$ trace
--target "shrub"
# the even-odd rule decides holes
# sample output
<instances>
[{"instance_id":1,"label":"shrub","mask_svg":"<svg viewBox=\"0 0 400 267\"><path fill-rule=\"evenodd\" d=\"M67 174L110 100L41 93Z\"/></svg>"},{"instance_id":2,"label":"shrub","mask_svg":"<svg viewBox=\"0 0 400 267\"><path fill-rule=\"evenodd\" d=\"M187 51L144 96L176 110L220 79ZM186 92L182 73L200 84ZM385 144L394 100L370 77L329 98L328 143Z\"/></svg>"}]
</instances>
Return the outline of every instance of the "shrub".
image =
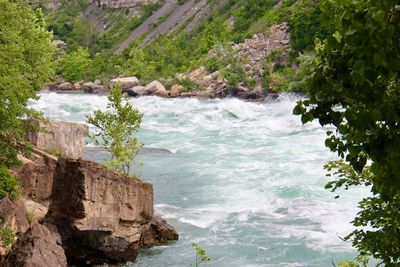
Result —
<instances>
[{"instance_id":1,"label":"shrub","mask_svg":"<svg viewBox=\"0 0 400 267\"><path fill-rule=\"evenodd\" d=\"M17 180L12 176L10 172L6 167L2 166L0 166L0 199L1 199L8 196L12 199L16 199L18 195L19 188Z\"/></svg>"},{"instance_id":2,"label":"shrub","mask_svg":"<svg viewBox=\"0 0 400 267\"><path fill-rule=\"evenodd\" d=\"M112 169L126 175L130 175L130 166L133 161L142 148L142 144L138 142L136 138L133 134L139 130L143 114L129 104L127 95L122 93L121 86L117 84L111 91L108 97L109 102L107 106L108 110L104 112L100 110L95 111L93 115L87 117L87 122L97 127L98 131L93 135L91 137L95 144L103 147L112 154L111 159L106 161L106 165Z\"/></svg>"},{"instance_id":3,"label":"shrub","mask_svg":"<svg viewBox=\"0 0 400 267\"><path fill-rule=\"evenodd\" d=\"M229 66L223 71L224 78L227 80L227 86L228 90L232 90L236 88L240 82L245 82L246 80L246 74L242 67L240 65L236 64L233 64Z\"/></svg>"},{"instance_id":4,"label":"shrub","mask_svg":"<svg viewBox=\"0 0 400 267\"><path fill-rule=\"evenodd\" d=\"M74 82L78 81L84 78L89 67L91 62L89 50L81 47L77 49L77 50L63 56L58 60L58 71L63 77L69 81Z\"/></svg>"},{"instance_id":5,"label":"shrub","mask_svg":"<svg viewBox=\"0 0 400 267\"><path fill-rule=\"evenodd\" d=\"M6 249L7 253L8 252L12 249L11 248L16 241L16 239L17 239L15 234L10 228L6 227L0 227L0 246Z\"/></svg>"}]
</instances>

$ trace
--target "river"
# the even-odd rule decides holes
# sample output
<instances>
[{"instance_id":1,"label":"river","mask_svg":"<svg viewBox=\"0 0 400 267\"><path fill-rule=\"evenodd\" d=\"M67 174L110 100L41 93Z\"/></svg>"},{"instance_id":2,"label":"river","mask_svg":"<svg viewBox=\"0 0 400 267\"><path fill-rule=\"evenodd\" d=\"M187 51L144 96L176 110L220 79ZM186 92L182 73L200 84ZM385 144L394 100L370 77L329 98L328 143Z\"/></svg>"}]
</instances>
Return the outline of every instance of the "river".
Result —
<instances>
[{"instance_id":1,"label":"river","mask_svg":"<svg viewBox=\"0 0 400 267\"><path fill-rule=\"evenodd\" d=\"M211 258L211 262L201 266L329 266L344 259L353 260L356 254L349 244L338 238L353 230L350 222L357 211L357 202L366 192L360 189L341 193L341 198L335 199L333 194L323 188L327 181L322 165L336 156L324 147L325 130L316 123L302 126L299 118L291 114L297 99L295 95L281 95L279 99L261 103L247 102L236 99L208 100L186 99L164 99L156 97L144 97L130 100L144 115L142 126L137 138L146 146L138 160L144 164L136 168L135 173L154 184L155 210L179 231L180 241L167 246L159 247L141 251L137 261L127 266L194 266L195 255L190 243L195 242L205 249ZM86 115L97 109L105 109L107 102L106 96L74 94L41 93L40 101L31 101L30 106L41 111L50 119L83 122ZM93 153L89 142L87 156L97 161L102 153Z\"/></svg>"}]
</instances>

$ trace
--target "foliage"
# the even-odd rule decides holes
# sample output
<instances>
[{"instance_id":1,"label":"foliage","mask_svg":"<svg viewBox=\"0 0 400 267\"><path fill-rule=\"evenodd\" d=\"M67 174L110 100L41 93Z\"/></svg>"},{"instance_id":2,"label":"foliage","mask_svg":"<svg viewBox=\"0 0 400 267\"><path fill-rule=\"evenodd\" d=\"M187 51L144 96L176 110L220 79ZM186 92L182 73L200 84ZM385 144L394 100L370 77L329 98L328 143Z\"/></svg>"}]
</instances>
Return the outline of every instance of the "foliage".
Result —
<instances>
[{"instance_id":1,"label":"foliage","mask_svg":"<svg viewBox=\"0 0 400 267\"><path fill-rule=\"evenodd\" d=\"M321 15L321 11L319 7L318 1L312 0L302 0L293 8L288 20L290 29L290 37L291 45L295 52L302 52L305 50L309 50L313 49L315 39L325 39L331 31L331 27L325 25L322 21Z\"/></svg>"},{"instance_id":2,"label":"foliage","mask_svg":"<svg viewBox=\"0 0 400 267\"><path fill-rule=\"evenodd\" d=\"M84 48L80 47L75 51L64 55L57 61L58 67L58 72L67 80L71 82L76 82L83 79L87 76L87 72L89 67L91 63L90 54L88 50Z\"/></svg>"},{"instance_id":3,"label":"foliage","mask_svg":"<svg viewBox=\"0 0 400 267\"><path fill-rule=\"evenodd\" d=\"M0 227L0 246L6 249L7 252L11 251L11 248L15 243L17 239L16 235L10 228L6 227Z\"/></svg>"},{"instance_id":4,"label":"foliage","mask_svg":"<svg viewBox=\"0 0 400 267\"><path fill-rule=\"evenodd\" d=\"M53 32L55 39L61 39L66 40L69 36L73 30L74 26L73 21L77 19L79 14L87 7L89 1L85 0L60 0L61 5L60 9L55 12L48 14L47 19L49 22L48 29Z\"/></svg>"},{"instance_id":5,"label":"foliage","mask_svg":"<svg viewBox=\"0 0 400 267\"><path fill-rule=\"evenodd\" d=\"M242 67L238 64L232 64L225 68L223 72L223 75L227 82L227 88L228 90L232 90L236 88L239 84L241 82L246 80L246 74Z\"/></svg>"},{"instance_id":6,"label":"foliage","mask_svg":"<svg viewBox=\"0 0 400 267\"><path fill-rule=\"evenodd\" d=\"M360 267L360 265L354 262L346 261L345 262L341 262L339 263L339 267Z\"/></svg>"},{"instance_id":7,"label":"foliage","mask_svg":"<svg viewBox=\"0 0 400 267\"><path fill-rule=\"evenodd\" d=\"M304 124L317 118L321 125L332 125L337 129L327 133L326 145L348 163L355 171L344 170L348 179L341 185L364 185L363 174L366 167L372 174L367 180L371 185L372 197L364 199L359 204L361 210L353 222L357 229L348 236L362 257L371 256L381 260L384 265L394 266L400 263L400 225L399 221L400 167L400 125L399 98L400 84L399 76L400 70L400 50L398 44L400 36L400 15L396 0L371 1L359 0L323 0L320 5L323 15L335 25L336 31L323 42L318 42L316 46L316 57L310 65L310 73L307 79L309 90L309 99L299 102L294 110L295 114L301 115ZM353 174L357 174L360 178L354 181Z\"/></svg>"},{"instance_id":8,"label":"foliage","mask_svg":"<svg viewBox=\"0 0 400 267\"><path fill-rule=\"evenodd\" d=\"M18 164L16 142L23 142L26 138L25 133L32 125L24 123L25 120L29 120L39 115L27 107L28 99L32 98L36 98L36 91L42 88L42 87L53 73L53 58L54 48L51 43L52 35L47 31L43 16L40 10L33 11L26 2L21 0L13 1L0 0L0 103L0 166L10 166Z\"/></svg>"},{"instance_id":9,"label":"foliage","mask_svg":"<svg viewBox=\"0 0 400 267\"><path fill-rule=\"evenodd\" d=\"M289 67L284 67L276 71L271 73L268 78L268 82L269 88L270 88L274 91L280 92L283 91L292 91L291 83L294 79L295 73L293 69Z\"/></svg>"},{"instance_id":10,"label":"foliage","mask_svg":"<svg viewBox=\"0 0 400 267\"><path fill-rule=\"evenodd\" d=\"M4 198L5 197L10 197L11 199L15 199L18 197L19 193L19 185L17 180L15 179L7 168L3 166L0 166L0 199Z\"/></svg>"},{"instance_id":11,"label":"foliage","mask_svg":"<svg viewBox=\"0 0 400 267\"><path fill-rule=\"evenodd\" d=\"M263 15L266 10L272 8L277 1L273 0L254 0L250 1L245 1L234 13L234 27L233 31L234 35L234 40L239 41L243 40L246 36L246 32L250 27L252 23Z\"/></svg>"},{"instance_id":12,"label":"foliage","mask_svg":"<svg viewBox=\"0 0 400 267\"><path fill-rule=\"evenodd\" d=\"M104 112L100 110L95 111L93 115L87 117L87 122L97 127L98 131L94 134L91 137L95 144L103 147L112 154L112 158L105 163L110 168L129 176L130 170L130 166L133 161L142 148L142 144L139 143L133 134L139 130L143 114L129 104L127 95L122 93L121 86L117 84L112 89L108 98L109 102L107 106L108 110Z\"/></svg>"},{"instance_id":13,"label":"foliage","mask_svg":"<svg viewBox=\"0 0 400 267\"><path fill-rule=\"evenodd\" d=\"M211 261L211 259L207 254L205 250L196 243L192 243L192 247L195 249L196 255L195 265L196 267L202 263Z\"/></svg>"}]
</instances>

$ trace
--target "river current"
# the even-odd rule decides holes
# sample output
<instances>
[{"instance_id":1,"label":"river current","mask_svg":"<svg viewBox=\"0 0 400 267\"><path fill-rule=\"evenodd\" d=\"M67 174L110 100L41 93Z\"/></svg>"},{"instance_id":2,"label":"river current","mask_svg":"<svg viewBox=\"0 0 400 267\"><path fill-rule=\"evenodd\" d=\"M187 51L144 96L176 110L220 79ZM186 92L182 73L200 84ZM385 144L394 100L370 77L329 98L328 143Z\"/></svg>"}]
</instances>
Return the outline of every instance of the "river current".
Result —
<instances>
[{"instance_id":1,"label":"river current","mask_svg":"<svg viewBox=\"0 0 400 267\"><path fill-rule=\"evenodd\" d=\"M342 260L353 260L356 254L350 244L339 239L352 230L350 222L357 211L357 201L367 193L359 190L341 193L340 199L334 199L335 194L323 189L328 180L322 167L326 162L336 157L324 147L325 130L316 123L302 126L300 118L291 114L298 97L291 95L281 95L278 99L261 103L247 102L236 99L208 100L186 99L164 99L156 97L144 97L130 100L144 115L142 127L137 137L145 146L138 160L144 164L134 171L144 179L153 183L155 196L155 210L179 231L180 240L167 246L143 250L136 261L127 266L194 266L195 255L191 243L196 242L207 251L212 260L200 266L332 266ZM107 96L72 94L40 93L40 100L31 102L30 106L42 112L51 119L85 122L85 115L97 109L106 109ZM94 153L89 142L86 156L94 160L99 160L102 153Z\"/></svg>"}]
</instances>

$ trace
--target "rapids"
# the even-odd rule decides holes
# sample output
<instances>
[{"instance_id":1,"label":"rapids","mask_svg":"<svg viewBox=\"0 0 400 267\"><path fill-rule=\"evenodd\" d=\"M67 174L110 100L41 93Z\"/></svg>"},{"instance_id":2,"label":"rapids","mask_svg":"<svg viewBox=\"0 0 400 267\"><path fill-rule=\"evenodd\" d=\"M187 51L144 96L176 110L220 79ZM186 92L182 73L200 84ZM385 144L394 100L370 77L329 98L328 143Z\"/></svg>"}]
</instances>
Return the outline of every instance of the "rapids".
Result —
<instances>
[{"instance_id":1,"label":"rapids","mask_svg":"<svg viewBox=\"0 0 400 267\"><path fill-rule=\"evenodd\" d=\"M186 99L164 99L156 97L144 97L129 101L144 114L142 126L137 138L146 146L138 160L144 164L134 171L145 180L151 181L154 186L156 210L180 232L180 241L167 246L143 250L136 262L127 266L194 266L195 255L190 243L195 242L207 250L213 261L203 266L332 266L332 262L354 259L356 253L350 244L339 239L352 229L350 222L357 211L357 201L367 193L361 189L342 193L340 199L334 199L334 194L324 189L324 184L329 181L322 167L327 161L336 157L324 147L325 130L316 123L302 126L300 118L292 115L292 110L298 97L291 95L281 95L280 99L261 103L247 102L236 99L208 100ZM106 96L71 94L40 93L40 101L31 101L30 106L42 112L51 119L85 122L85 115L96 109L105 109L107 102ZM104 153L94 153L89 142L86 156L94 160L100 160Z\"/></svg>"}]
</instances>

